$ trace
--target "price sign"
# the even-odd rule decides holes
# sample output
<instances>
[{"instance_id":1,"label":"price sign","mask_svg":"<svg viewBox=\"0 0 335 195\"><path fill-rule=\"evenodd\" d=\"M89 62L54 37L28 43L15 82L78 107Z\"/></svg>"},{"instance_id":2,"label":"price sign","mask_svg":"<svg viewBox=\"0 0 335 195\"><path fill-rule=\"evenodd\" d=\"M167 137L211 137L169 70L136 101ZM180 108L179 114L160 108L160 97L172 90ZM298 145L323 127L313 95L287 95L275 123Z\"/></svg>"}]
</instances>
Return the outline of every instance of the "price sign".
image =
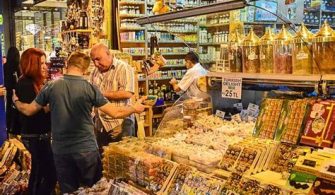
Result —
<instances>
[{"instance_id":1,"label":"price sign","mask_svg":"<svg viewBox=\"0 0 335 195\"><path fill-rule=\"evenodd\" d=\"M216 110L216 116L220 117L220 118L224 119L225 113L225 112L218 110Z\"/></svg>"},{"instance_id":2,"label":"price sign","mask_svg":"<svg viewBox=\"0 0 335 195\"><path fill-rule=\"evenodd\" d=\"M222 78L222 97L224 98L237 99L241 99L242 87L242 78Z\"/></svg>"}]
</instances>

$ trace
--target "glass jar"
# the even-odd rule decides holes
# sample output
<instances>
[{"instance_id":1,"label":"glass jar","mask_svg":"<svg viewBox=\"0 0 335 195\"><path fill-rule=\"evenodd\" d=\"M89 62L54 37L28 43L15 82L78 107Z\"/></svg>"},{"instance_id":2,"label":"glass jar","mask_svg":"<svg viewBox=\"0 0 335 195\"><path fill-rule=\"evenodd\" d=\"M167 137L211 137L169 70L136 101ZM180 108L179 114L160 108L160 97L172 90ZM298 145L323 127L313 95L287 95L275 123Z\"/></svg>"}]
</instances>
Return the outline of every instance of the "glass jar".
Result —
<instances>
[{"instance_id":1,"label":"glass jar","mask_svg":"<svg viewBox=\"0 0 335 195\"><path fill-rule=\"evenodd\" d=\"M242 72L242 41L243 39L241 34L236 31L232 33L229 42L229 58L228 56L229 62L230 72Z\"/></svg>"},{"instance_id":2,"label":"glass jar","mask_svg":"<svg viewBox=\"0 0 335 195\"><path fill-rule=\"evenodd\" d=\"M260 40L259 44L259 48L260 56L259 55L260 61L260 73L273 73L274 66L274 62L273 51L274 50L273 41L275 40L275 36L273 33L271 28L267 28L265 33L263 37Z\"/></svg>"},{"instance_id":3,"label":"glass jar","mask_svg":"<svg viewBox=\"0 0 335 195\"><path fill-rule=\"evenodd\" d=\"M292 72L292 36L287 30L283 24L283 27L280 32L277 36L276 40L274 42L274 73L283 74L291 74Z\"/></svg>"},{"instance_id":4,"label":"glass jar","mask_svg":"<svg viewBox=\"0 0 335 195\"><path fill-rule=\"evenodd\" d=\"M329 25L326 20L325 22L320 30L315 36L312 41L313 43L313 51L314 59L318 68L317 70L313 69L313 73L315 72L319 69L319 73L326 73L328 74L335 73L335 63L334 65L335 59L335 37L333 29L329 26Z\"/></svg>"},{"instance_id":5,"label":"glass jar","mask_svg":"<svg viewBox=\"0 0 335 195\"><path fill-rule=\"evenodd\" d=\"M259 55L259 50L258 46L259 38L254 32L252 28L249 33L246 37L243 42L242 52L243 70L244 73L259 73L260 66Z\"/></svg>"},{"instance_id":6,"label":"glass jar","mask_svg":"<svg viewBox=\"0 0 335 195\"><path fill-rule=\"evenodd\" d=\"M312 50L310 42L313 35L306 27L304 24L302 24L299 31L297 33L292 42L293 42L292 61L292 73L294 74L301 75L312 74L312 63L313 61Z\"/></svg>"}]
</instances>

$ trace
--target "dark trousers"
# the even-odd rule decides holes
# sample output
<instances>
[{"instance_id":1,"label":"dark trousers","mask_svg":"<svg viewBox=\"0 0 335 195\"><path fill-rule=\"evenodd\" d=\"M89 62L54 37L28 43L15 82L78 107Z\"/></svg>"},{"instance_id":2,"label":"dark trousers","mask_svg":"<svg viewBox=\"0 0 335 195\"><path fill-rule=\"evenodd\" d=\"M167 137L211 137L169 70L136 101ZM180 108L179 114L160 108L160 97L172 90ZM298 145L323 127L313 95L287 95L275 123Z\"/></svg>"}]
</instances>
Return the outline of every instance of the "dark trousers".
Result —
<instances>
[{"instance_id":1,"label":"dark trousers","mask_svg":"<svg viewBox=\"0 0 335 195\"><path fill-rule=\"evenodd\" d=\"M56 167L58 180L62 193L71 193L75 191L82 185L90 187L94 185L98 181L99 181L102 176L102 165L100 156L98 151L93 151L91 152L78 153L68 154L54 154L54 158Z\"/></svg>"},{"instance_id":2,"label":"dark trousers","mask_svg":"<svg viewBox=\"0 0 335 195\"><path fill-rule=\"evenodd\" d=\"M135 127L135 123L133 119L126 118L121 125L112 130L107 132L106 130L96 130L95 134L100 153L102 154L103 152L103 146L107 146L108 144L113 142L117 142L121 141L123 137L130 136L136 136ZM112 135L113 133L112 134L113 131L122 132L117 135Z\"/></svg>"},{"instance_id":3,"label":"dark trousers","mask_svg":"<svg viewBox=\"0 0 335 195\"><path fill-rule=\"evenodd\" d=\"M51 147L49 138L43 139L37 138L26 138L22 137L23 143L28 150L31 154L32 160L32 165L31 172L29 180L28 189L30 195L47 195L52 194L55 188L56 182L56 171Z\"/></svg>"}]
</instances>

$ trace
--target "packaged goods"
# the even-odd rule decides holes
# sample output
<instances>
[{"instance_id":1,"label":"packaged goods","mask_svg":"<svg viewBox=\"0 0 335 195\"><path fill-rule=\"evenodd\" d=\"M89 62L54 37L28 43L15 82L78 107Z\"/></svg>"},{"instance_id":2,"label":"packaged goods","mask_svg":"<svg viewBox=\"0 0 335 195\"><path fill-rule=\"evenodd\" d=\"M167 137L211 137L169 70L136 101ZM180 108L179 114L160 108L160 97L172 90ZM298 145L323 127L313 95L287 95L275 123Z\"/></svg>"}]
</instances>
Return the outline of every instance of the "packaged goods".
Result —
<instances>
[{"instance_id":1,"label":"packaged goods","mask_svg":"<svg viewBox=\"0 0 335 195\"><path fill-rule=\"evenodd\" d=\"M302 100L297 99L299 100L287 100L284 105L282 110L281 117L280 121L279 121L277 130L275 138L280 141L295 144L297 143L300 136L300 133L302 130L306 113L307 112L308 104L307 100L302 99Z\"/></svg>"},{"instance_id":2,"label":"packaged goods","mask_svg":"<svg viewBox=\"0 0 335 195\"><path fill-rule=\"evenodd\" d=\"M254 130L255 135L261 138L264 138L273 139L274 137L277 126L281 112L282 107L284 101L281 99L274 99L266 98L262 103L260 113L255 126L255 132Z\"/></svg>"},{"instance_id":3,"label":"packaged goods","mask_svg":"<svg viewBox=\"0 0 335 195\"><path fill-rule=\"evenodd\" d=\"M242 53L243 53L242 57L243 61L243 72L246 73L259 73L260 70L259 51L258 45L259 39L252 29L251 29L249 33L245 38L243 42L243 48Z\"/></svg>"},{"instance_id":4,"label":"packaged goods","mask_svg":"<svg viewBox=\"0 0 335 195\"><path fill-rule=\"evenodd\" d=\"M274 65L273 51L274 45L273 47L273 42L275 38L274 33L273 35L272 30L271 28L267 28L265 33L261 39L260 40L259 44L260 60L260 73L273 73Z\"/></svg>"},{"instance_id":5,"label":"packaged goods","mask_svg":"<svg viewBox=\"0 0 335 195\"><path fill-rule=\"evenodd\" d=\"M293 74L304 75L312 74L312 66L313 62L312 47L310 43L313 36L313 34L308 30L304 24L302 24L299 31L297 33L292 42L293 42L292 66L292 72Z\"/></svg>"},{"instance_id":6,"label":"packaged goods","mask_svg":"<svg viewBox=\"0 0 335 195\"><path fill-rule=\"evenodd\" d=\"M311 110L308 114L304 132L301 138L301 143L312 146L323 147L331 147L333 142L333 135L335 131L334 127L335 113L334 108L335 104L331 103L328 101L323 101L319 102L316 102L312 105Z\"/></svg>"},{"instance_id":7,"label":"packaged goods","mask_svg":"<svg viewBox=\"0 0 335 195\"><path fill-rule=\"evenodd\" d=\"M322 73L328 74L335 73L335 68L334 64L335 58L334 52L335 54L335 37L333 29L331 28L327 22L327 20L325 20L325 22L319 32L317 33L313 39L313 52L314 58L318 67L319 72Z\"/></svg>"},{"instance_id":8,"label":"packaged goods","mask_svg":"<svg viewBox=\"0 0 335 195\"><path fill-rule=\"evenodd\" d=\"M270 170L281 173L289 173L292 169L295 163L292 159L297 158L299 155L297 148L296 150L296 145L281 143L276 151L271 163Z\"/></svg>"},{"instance_id":9,"label":"packaged goods","mask_svg":"<svg viewBox=\"0 0 335 195\"><path fill-rule=\"evenodd\" d=\"M285 74L291 74L292 72L292 46L291 39L292 41L292 36L287 30L284 25L279 34L278 34L274 43L274 73Z\"/></svg>"}]
</instances>

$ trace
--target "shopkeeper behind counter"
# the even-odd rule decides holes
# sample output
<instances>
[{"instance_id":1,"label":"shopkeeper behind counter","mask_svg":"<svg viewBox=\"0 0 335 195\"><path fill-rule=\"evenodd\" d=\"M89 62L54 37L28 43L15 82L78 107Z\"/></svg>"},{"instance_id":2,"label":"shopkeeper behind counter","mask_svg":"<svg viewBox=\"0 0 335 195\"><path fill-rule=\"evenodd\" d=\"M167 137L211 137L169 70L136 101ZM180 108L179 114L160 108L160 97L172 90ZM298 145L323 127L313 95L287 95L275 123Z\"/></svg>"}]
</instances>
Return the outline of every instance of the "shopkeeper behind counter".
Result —
<instances>
[{"instance_id":1,"label":"shopkeeper behind counter","mask_svg":"<svg viewBox=\"0 0 335 195\"><path fill-rule=\"evenodd\" d=\"M197 97L202 93L199 88L197 84L198 79L201 77L206 76L208 72L199 62L199 57L197 53L193 51L191 51L186 54L185 59L185 65L187 69L187 71L180 82L179 82L174 78L170 79L170 83L173 87L174 91L179 92L184 92L190 97Z\"/></svg>"}]
</instances>

